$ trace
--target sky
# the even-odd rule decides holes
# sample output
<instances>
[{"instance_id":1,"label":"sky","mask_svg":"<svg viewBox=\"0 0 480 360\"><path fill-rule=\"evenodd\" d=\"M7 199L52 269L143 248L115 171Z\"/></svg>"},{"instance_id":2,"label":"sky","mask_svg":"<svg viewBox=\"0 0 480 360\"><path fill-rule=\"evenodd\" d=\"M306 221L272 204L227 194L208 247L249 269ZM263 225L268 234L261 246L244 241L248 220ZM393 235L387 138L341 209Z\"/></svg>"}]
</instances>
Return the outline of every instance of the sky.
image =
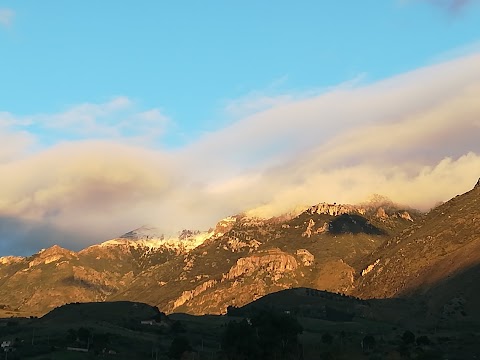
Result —
<instances>
[{"instance_id":1,"label":"sky","mask_svg":"<svg viewBox=\"0 0 480 360\"><path fill-rule=\"evenodd\" d=\"M295 206L327 202L359 203L379 193L398 203L425 210L473 187L480 173L480 0L290 1L121 1L0 0L0 255L27 255L54 244L76 250L120 235L147 223L169 234L184 228L208 229L223 217L244 211L253 216L271 217L292 210Z\"/></svg>"}]
</instances>

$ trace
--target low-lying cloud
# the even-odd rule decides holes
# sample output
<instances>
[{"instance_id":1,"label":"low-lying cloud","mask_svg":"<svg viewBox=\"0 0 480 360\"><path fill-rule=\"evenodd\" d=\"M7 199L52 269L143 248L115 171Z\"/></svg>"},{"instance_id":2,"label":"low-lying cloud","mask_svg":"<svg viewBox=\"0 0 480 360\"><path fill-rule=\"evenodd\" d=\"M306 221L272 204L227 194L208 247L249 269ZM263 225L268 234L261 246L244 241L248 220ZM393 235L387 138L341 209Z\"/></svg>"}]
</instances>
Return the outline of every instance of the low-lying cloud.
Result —
<instances>
[{"instance_id":1,"label":"low-lying cloud","mask_svg":"<svg viewBox=\"0 0 480 360\"><path fill-rule=\"evenodd\" d=\"M34 144L42 141L28 128L50 120L48 115L30 117L22 128L20 119L8 113L0 114L0 130L13 140L0 150L0 227L9 231L0 231L3 253L24 253L56 243L76 249L113 237L143 224L152 224L170 232L186 227L207 229L222 217L244 211L261 216L274 216L298 206L324 201L354 203L364 201L375 192L385 195L394 201L426 210L439 202L470 189L480 175L480 58L478 54L422 69L373 84L337 88L325 93L295 100L286 94L289 101L270 104L270 109L249 115L178 150L160 150L134 142L124 133L115 130L122 122L108 123L113 135L109 138L106 130L101 138L69 140L36 150ZM92 124L98 125L101 118L114 119L117 110L101 105L82 107L51 116L52 124L65 121L86 111ZM163 130L161 111L134 111L131 116L138 118L142 113L148 120L145 132L158 126ZM134 105L125 97L111 104L130 108Z\"/></svg>"}]
</instances>

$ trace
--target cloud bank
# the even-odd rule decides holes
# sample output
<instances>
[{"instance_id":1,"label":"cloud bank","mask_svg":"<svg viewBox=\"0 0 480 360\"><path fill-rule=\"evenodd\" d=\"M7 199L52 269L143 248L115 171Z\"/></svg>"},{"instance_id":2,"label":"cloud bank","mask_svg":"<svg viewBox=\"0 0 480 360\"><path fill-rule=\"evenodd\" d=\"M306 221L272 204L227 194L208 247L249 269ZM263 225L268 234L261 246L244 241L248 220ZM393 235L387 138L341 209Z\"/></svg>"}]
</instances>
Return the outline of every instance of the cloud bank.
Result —
<instances>
[{"instance_id":1,"label":"cloud bank","mask_svg":"<svg viewBox=\"0 0 480 360\"><path fill-rule=\"evenodd\" d=\"M0 219L1 253L26 253L56 243L76 249L113 237L144 224L157 225L168 233L185 227L207 229L224 216L248 210L257 216L275 216L300 205L314 204L322 201L354 203L364 201L374 193L380 193L397 202L426 210L435 204L472 188L480 173L480 54L473 55L431 66L373 84L342 86L324 93L298 99L285 94L286 101L270 104L269 109L251 114L178 150L164 150L138 140L155 131L162 135L169 120L158 110L138 110L128 98L118 98L104 104L92 104L73 107L61 114L41 115L20 118L8 113L0 113L0 131L7 144L0 152ZM32 130L40 128L46 133L52 129L63 129L66 141L41 146L41 136ZM72 139L71 131L83 134Z\"/></svg>"}]
</instances>

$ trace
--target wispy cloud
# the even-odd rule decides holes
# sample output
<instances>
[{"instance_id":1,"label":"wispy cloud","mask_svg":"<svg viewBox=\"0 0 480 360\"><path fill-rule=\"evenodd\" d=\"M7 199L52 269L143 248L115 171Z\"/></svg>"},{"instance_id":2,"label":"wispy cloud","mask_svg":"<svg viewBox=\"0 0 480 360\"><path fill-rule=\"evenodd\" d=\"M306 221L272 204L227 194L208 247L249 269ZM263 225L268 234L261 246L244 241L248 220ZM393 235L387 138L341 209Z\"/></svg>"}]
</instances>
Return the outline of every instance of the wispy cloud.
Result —
<instances>
[{"instance_id":1,"label":"wispy cloud","mask_svg":"<svg viewBox=\"0 0 480 360\"><path fill-rule=\"evenodd\" d=\"M0 218L17 220L25 224L49 224L48 228L71 236L68 245L78 248L116 235L145 223L157 225L169 231L185 227L208 228L220 217L250 209L253 214L271 216L287 211L299 204L311 204L322 201L356 203L364 200L374 193L381 193L395 201L424 209L471 188L480 175L480 103L480 54L473 55L431 66L373 84L341 87L300 99L275 104L266 110L253 113L220 130L211 133L179 150L148 150L139 143L132 143L125 136L64 142L37 153L0 164L0 174L12 174L0 178ZM108 114L135 108L132 113L145 125L145 133L164 118L158 110L139 110L129 101L121 98L104 104L74 107L67 115L54 117L53 126L74 127L79 117L83 126L92 122L85 114L94 114L93 128ZM43 240L25 231L23 244L36 244L40 247L49 242L48 231L42 228ZM19 119L3 114L3 125L9 127L10 135L22 135L10 127ZM124 122L114 122L115 126L135 126L126 116ZM21 141L10 146L13 150Z\"/></svg>"},{"instance_id":2,"label":"wispy cloud","mask_svg":"<svg viewBox=\"0 0 480 360\"><path fill-rule=\"evenodd\" d=\"M463 9L470 3L471 3L471 0L426 0L428 1L434 5L441 7L452 13L456 14L457 13Z\"/></svg>"},{"instance_id":3,"label":"wispy cloud","mask_svg":"<svg viewBox=\"0 0 480 360\"><path fill-rule=\"evenodd\" d=\"M170 123L170 119L158 109L139 110L134 102L126 97L117 97L105 103L86 103L73 106L62 112L51 114L43 114L19 117L6 112L0 113L0 124L31 133L35 133L40 143L45 142L50 144L63 141L89 139L130 140L130 142L149 143L156 141L161 137Z\"/></svg>"},{"instance_id":4,"label":"wispy cloud","mask_svg":"<svg viewBox=\"0 0 480 360\"><path fill-rule=\"evenodd\" d=\"M336 90L349 89L359 85L368 76L362 72L353 78L339 84L328 87L310 88L312 89L294 91L292 90L282 90L282 86L288 82L288 76L284 76L274 80L264 88L251 91L240 97L233 99L224 100L224 112L227 117L231 117L236 120L247 117L254 114L294 102L314 97L324 93L331 92Z\"/></svg>"},{"instance_id":5,"label":"wispy cloud","mask_svg":"<svg viewBox=\"0 0 480 360\"><path fill-rule=\"evenodd\" d=\"M0 25L5 26L3 27L8 27L12 25L15 16L15 12L11 9L5 8L0 8Z\"/></svg>"}]
</instances>

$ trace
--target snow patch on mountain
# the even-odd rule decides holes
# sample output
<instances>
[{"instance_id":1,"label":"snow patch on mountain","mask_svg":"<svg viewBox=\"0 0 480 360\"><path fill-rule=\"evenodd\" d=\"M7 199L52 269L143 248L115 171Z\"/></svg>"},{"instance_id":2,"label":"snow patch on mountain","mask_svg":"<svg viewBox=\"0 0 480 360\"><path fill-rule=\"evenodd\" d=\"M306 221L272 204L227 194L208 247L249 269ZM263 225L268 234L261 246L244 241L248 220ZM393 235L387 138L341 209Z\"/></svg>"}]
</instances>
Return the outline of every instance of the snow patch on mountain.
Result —
<instances>
[{"instance_id":1,"label":"snow patch on mountain","mask_svg":"<svg viewBox=\"0 0 480 360\"><path fill-rule=\"evenodd\" d=\"M143 226L121 236L121 237L104 242L100 246L104 247L120 245L127 245L136 248L142 247L152 249L166 248L168 249L189 251L203 244L208 239L214 235L214 231L202 232L198 231L184 230L175 235L166 236L158 229L153 227Z\"/></svg>"}]
</instances>

